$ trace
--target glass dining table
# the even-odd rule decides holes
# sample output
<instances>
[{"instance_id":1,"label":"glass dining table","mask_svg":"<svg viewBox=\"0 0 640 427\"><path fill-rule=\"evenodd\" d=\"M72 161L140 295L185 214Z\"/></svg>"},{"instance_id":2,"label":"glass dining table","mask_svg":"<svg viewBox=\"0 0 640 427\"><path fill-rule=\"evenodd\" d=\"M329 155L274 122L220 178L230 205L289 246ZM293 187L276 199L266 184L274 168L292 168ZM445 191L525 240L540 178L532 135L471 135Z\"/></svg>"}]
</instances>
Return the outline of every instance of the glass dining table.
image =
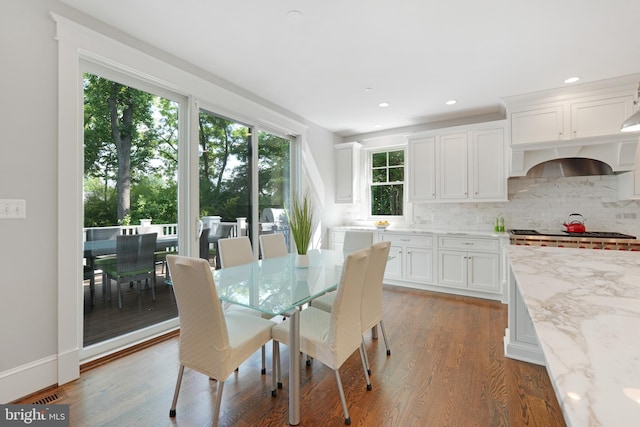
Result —
<instances>
[{"instance_id":1,"label":"glass dining table","mask_svg":"<svg viewBox=\"0 0 640 427\"><path fill-rule=\"evenodd\" d=\"M299 312L305 304L329 291L335 290L339 283L345 258L345 252L321 249L309 251L309 268L299 268L295 266L296 254L290 254L286 256L260 260L252 263L212 271L220 299L225 302L242 306L273 316L283 315L289 317L290 326L289 389L289 424L297 426L300 422L300 357L295 357L300 354Z\"/></svg>"}]
</instances>

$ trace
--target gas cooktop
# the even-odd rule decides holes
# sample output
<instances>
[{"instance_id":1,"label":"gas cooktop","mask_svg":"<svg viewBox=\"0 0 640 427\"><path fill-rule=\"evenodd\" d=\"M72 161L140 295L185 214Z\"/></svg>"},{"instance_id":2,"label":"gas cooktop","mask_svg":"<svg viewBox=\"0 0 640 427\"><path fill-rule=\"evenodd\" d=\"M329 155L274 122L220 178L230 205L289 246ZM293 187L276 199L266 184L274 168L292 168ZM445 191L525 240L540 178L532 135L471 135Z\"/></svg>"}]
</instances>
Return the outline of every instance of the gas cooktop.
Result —
<instances>
[{"instance_id":1,"label":"gas cooktop","mask_svg":"<svg viewBox=\"0 0 640 427\"><path fill-rule=\"evenodd\" d=\"M634 239L637 237L621 233L613 232L589 231L581 233L573 233L560 230L539 230L517 229L512 229L508 231L513 235L526 236L556 236L573 237L596 238L625 239Z\"/></svg>"}]
</instances>

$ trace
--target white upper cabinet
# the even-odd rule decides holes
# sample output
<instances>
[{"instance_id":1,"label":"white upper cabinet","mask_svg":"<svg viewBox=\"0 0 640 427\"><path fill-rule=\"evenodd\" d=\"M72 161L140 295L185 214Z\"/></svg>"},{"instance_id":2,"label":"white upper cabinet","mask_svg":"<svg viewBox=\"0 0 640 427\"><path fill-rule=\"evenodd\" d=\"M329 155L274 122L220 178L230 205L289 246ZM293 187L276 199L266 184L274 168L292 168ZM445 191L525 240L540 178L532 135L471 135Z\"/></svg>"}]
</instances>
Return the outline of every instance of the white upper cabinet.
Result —
<instances>
[{"instance_id":1,"label":"white upper cabinet","mask_svg":"<svg viewBox=\"0 0 640 427\"><path fill-rule=\"evenodd\" d=\"M335 145L336 155L336 186L335 203L359 203L360 161L360 156L361 144L357 142L349 142Z\"/></svg>"},{"instance_id":2,"label":"white upper cabinet","mask_svg":"<svg viewBox=\"0 0 640 427\"><path fill-rule=\"evenodd\" d=\"M468 133L464 133L445 135L440 136L439 144L440 152L440 168L441 174L439 193L439 198L445 200L460 200L468 198L468 178L469 174L468 155Z\"/></svg>"},{"instance_id":3,"label":"white upper cabinet","mask_svg":"<svg viewBox=\"0 0 640 427\"><path fill-rule=\"evenodd\" d=\"M637 81L635 77L621 80L603 81L536 93L505 98L511 126L511 145L535 144L559 141L568 141L599 137L620 136L620 129L622 122L633 113Z\"/></svg>"},{"instance_id":4,"label":"white upper cabinet","mask_svg":"<svg viewBox=\"0 0 640 427\"><path fill-rule=\"evenodd\" d=\"M614 97L582 102L574 102L570 103L571 113L571 138L579 138L606 135L619 134L622 122L626 119L633 113L634 101L633 95L630 95Z\"/></svg>"},{"instance_id":5,"label":"white upper cabinet","mask_svg":"<svg viewBox=\"0 0 640 427\"><path fill-rule=\"evenodd\" d=\"M542 108L535 108L511 113L512 144L532 143L537 142L562 140L564 137L564 128L563 107L559 105Z\"/></svg>"},{"instance_id":6,"label":"white upper cabinet","mask_svg":"<svg viewBox=\"0 0 640 427\"><path fill-rule=\"evenodd\" d=\"M416 201L426 201L435 200L436 196L436 137L433 136L411 141L408 147L408 159L407 159L409 187L409 200Z\"/></svg>"},{"instance_id":7,"label":"white upper cabinet","mask_svg":"<svg viewBox=\"0 0 640 427\"><path fill-rule=\"evenodd\" d=\"M472 191L471 198L477 200L506 200L507 196L506 191L506 157L505 134L504 127L476 131L472 133L471 147L473 163L471 168L472 174Z\"/></svg>"},{"instance_id":8,"label":"white upper cabinet","mask_svg":"<svg viewBox=\"0 0 640 427\"><path fill-rule=\"evenodd\" d=\"M507 201L506 184L507 179L505 129L504 121L500 121L431 132L409 138L408 182L410 202L449 201Z\"/></svg>"}]
</instances>

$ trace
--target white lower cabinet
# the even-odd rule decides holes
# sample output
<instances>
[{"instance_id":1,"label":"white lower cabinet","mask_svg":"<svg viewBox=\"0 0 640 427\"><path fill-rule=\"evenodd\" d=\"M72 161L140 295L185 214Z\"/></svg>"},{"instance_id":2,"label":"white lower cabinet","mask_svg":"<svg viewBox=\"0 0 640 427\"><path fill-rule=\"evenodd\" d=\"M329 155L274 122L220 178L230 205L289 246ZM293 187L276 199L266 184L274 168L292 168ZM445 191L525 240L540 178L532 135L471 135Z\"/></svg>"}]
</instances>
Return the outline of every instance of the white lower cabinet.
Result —
<instances>
[{"instance_id":1,"label":"white lower cabinet","mask_svg":"<svg viewBox=\"0 0 640 427\"><path fill-rule=\"evenodd\" d=\"M504 246L509 244L508 238L501 238L488 235L444 234L425 232L399 231L374 231L374 242L391 241L389 257L385 271L385 284L498 300L506 302L505 285L506 279ZM329 248L342 251L345 228L329 230L330 241Z\"/></svg>"},{"instance_id":2,"label":"white lower cabinet","mask_svg":"<svg viewBox=\"0 0 640 427\"><path fill-rule=\"evenodd\" d=\"M344 241L345 235L345 231L339 231L331 230L329 233L329 237L330 249L335 250L339 250L339 251L343 250Z\"/></svg>"},{"instance_id":3,"label":"white lower cabinet","mask_svg":"<svg viewBox=\"0 0 640 427\"><path fill-rule=\"evenodd\" d=\"M442 236L438 238L437 266L438 278L437 283L441 286L455 288L476 293L483 293L490 294L495 297L502 296L502 284L500 264L500 243L498 239L487 239Z\"/></svg>"},{"instance_id":4,"label":"white lower cabinet","mask_svg":"<svg viewBox=\"0 0 640 427\"><path fill-rule=\"evenodd\" d=\"M420 285L433 283L433 240L432 236L404 234L393 234L386 232L378 233L377 241L391 241L390 255L385 272L385 279L410 282Z\"/></svg>"},{"instance_id":5,"label":"white lower cabinet","mask_svg":"<svg viewBox=\"0 0 640 427\"><path fill-rule=\"evenodd\" d=\"M485 292L498 292L499 288L499 260L497 254L490 254L482 253L439 250L438 255L439 262L438 266L439 278L438 283L445 286L464 288Z\"/></svg>"}]
</instances>

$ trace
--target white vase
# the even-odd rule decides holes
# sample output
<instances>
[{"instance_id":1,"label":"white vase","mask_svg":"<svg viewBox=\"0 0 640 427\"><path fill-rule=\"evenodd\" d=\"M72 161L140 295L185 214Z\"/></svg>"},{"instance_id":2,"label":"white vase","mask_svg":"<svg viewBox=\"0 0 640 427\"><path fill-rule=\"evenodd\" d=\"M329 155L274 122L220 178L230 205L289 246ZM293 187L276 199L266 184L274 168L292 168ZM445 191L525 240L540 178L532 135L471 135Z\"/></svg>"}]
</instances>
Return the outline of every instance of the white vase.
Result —
<instances>
[{"instance_id":1,"label":"white vase","mask_svg":"<svg viewBox=\"0 0 640 427\"><path fill-rule=\"evenodd\" d=\"M297 254L295 260L295 267L298 268L308 268L309 266L309 258L308 254Z\"/></svg>"}]
</instances>

